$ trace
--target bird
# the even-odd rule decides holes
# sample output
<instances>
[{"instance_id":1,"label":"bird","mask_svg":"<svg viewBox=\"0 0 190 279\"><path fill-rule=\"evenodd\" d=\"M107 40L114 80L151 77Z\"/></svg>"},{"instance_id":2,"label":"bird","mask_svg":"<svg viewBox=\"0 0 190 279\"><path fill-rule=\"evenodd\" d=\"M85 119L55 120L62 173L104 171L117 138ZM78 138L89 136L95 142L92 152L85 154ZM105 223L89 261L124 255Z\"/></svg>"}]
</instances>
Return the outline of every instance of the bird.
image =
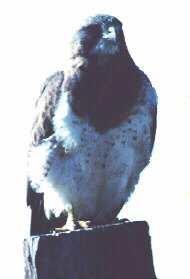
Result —
<instances>
[{"instance_id":1,"label":"bird","mask_svg":"<svg viewBox=\"0 0 190 279\"><path fill-rule=\"evenodd\" d=\"M27 204L31 209L31 224L30 231L31 235L47 233L53 231L75 230L76 228L85 229L91 226L110 224L114 223L120 210L129 199L139 181L140 174L149 163L154 145L157 121L157 93L148 77L136 64L130 54L126 42L121 21L113 16L105 14L96 14L85 19L77 28L70 42L69 67L55 73L47 78L36 103L34 120L31 131L28 151L27 192Z\"/></svg>"}]
</instances>

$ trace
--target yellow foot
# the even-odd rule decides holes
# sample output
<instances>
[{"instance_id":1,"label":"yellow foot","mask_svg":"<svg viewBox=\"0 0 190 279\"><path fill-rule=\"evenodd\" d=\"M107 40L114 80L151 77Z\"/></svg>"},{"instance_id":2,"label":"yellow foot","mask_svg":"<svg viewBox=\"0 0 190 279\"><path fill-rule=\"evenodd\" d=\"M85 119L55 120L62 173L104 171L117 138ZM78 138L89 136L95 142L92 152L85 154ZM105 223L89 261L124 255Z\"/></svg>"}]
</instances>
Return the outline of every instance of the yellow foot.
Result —
<instances>
[{"instance_id":1,"label":"yellow foot","mask_svg":"<svg viewBox=\"0 0 190 279\"><path fill-rule=\"evenodd\" d=\"M71 206L68 210L68 215L66 223L64 226L57 228L54 229L55 232L59 232L72 231L78 229L86 229L90 227L90 223L89 221L77 220L74 215L73 212L72 208Z\"/></svg>"},{"instance_id":2,"label":"yellow foot","mask_svg":"<svg viewBox=\"0 0 190 279\"><path fill-rule=\"evenodd\" d=\"M65 225L61 227L55 228L54 230L55 232L59 232L72 231L78 229L86 229L90 227L91 223L92 222L87 221L79 220L76 219L73 213L72 207L70 207L67 212L68 214L67 220Z\"/></svg>"},{"instance_id":3,"label":"yellow foot","mask_svg":"<svg viewBox=\"0 0 190 279\"><path fill-rule=\"evenodd\" d=\"M75 219L73 213L72 207L68 208L68 210L67 215L68 213L66 224L64 226L57 228L54 229L55 232L59 232L72 231L74 230L76 226L75 225Z\"/></svg>"},{"instance_id":4,"label":"yellow foot","mask_svg":"<svg viewBox=\"0 0 190 279\"><path fill-rule=\"evenodd\" d=\"M77 223L78 227L82 229L86 229L91 227L91 223L88 221L79 221L81 220L77 221Z\"/></svg>"},{"instance_id":5,"label":"yellow foot","mask_svg":"<svg viewBox=\"0 0 190 279\"><path fill-rule=\"evenodd\" d=\"M69 221L70 222L66 222L66 224L64 226L57 228L54 229L55 232L61 232L72 231L78 229L86 229L90 227L90 222L86 221L77 221L73 222Z\"/></svg>"},{"instance_id":6,"label":"yellow foot","mask_svg":"<svg viewBox=\"0 0 190 279\"><path fill-rule=\"evenodd\" d=\"M54 229L55 232L59 233L60 232L73 231L75 229L75 225L68 225L67 222L64 226L60 227Z\"/></svg>"}]
</instances>

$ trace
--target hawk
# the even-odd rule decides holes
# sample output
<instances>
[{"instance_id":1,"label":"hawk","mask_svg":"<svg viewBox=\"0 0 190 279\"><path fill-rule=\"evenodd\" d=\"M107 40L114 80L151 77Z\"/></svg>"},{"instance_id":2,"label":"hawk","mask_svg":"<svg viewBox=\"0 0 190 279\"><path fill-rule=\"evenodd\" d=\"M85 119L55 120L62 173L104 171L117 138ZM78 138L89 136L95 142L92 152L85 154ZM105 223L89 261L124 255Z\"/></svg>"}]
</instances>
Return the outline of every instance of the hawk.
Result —
<instances>
[{"instance_id":1,"label":"hawk","mask_svg":"<svg viewBox=\"0 0 190 279\"><path fill-rule=\"evenodd\" d=\"M157 98L156 93L148 77L137 67L129 53L122 28L122 23L116 18L109 15L99 14L88 18L84 21L75 33L71 42L70 55L70 65L67 70L57 72L47 79L36 104L36 113L32 129L28 155L28 182L27 203L31 208L31 235L45 233L55 229L74 229L78 226L85 228L89 222L94 225L110 223L114 222L122 207L126 203L138 182L141 171L146 167L149 162L155 138L157 106Z\"/></svg>"}]
</instances>

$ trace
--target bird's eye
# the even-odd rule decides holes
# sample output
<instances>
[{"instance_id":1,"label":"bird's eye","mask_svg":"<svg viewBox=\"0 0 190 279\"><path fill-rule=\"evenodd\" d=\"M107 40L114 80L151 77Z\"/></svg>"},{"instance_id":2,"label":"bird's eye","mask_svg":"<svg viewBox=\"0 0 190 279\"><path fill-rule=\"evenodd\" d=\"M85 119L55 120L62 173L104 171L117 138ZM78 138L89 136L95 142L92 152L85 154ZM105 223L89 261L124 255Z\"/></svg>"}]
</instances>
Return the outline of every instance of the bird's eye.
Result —
<instances>
[{"instance_id":1,"label":"bird's eye","mask_svg":"<svg viewBox=\"0 0 190 279\"><path fill-rule=\"evenodd\" d=\"M108 29L108 33L112 33L115 32L114 26L113 28L111 25Z\"/></svg>"}]
</instances>

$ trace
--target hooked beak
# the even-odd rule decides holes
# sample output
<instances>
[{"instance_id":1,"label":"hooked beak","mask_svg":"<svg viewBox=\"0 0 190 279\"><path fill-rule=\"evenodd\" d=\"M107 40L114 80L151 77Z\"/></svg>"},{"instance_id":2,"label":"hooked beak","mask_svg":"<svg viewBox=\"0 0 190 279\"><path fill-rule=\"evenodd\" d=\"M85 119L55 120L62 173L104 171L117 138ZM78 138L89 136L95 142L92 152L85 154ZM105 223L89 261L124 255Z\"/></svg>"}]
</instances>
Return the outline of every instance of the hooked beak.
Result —
<instances>
[{"instance_id":1,"label":"hooked beak","mask_svg":"<svg viewBox=\"0 0 190 279\"><path fill-rule=\"evenodd\" d=\"M103 33L102 37L105 39L116 41L116 32L114 27L110 26L107 31Z\"/></svg>"}]
</instances>

